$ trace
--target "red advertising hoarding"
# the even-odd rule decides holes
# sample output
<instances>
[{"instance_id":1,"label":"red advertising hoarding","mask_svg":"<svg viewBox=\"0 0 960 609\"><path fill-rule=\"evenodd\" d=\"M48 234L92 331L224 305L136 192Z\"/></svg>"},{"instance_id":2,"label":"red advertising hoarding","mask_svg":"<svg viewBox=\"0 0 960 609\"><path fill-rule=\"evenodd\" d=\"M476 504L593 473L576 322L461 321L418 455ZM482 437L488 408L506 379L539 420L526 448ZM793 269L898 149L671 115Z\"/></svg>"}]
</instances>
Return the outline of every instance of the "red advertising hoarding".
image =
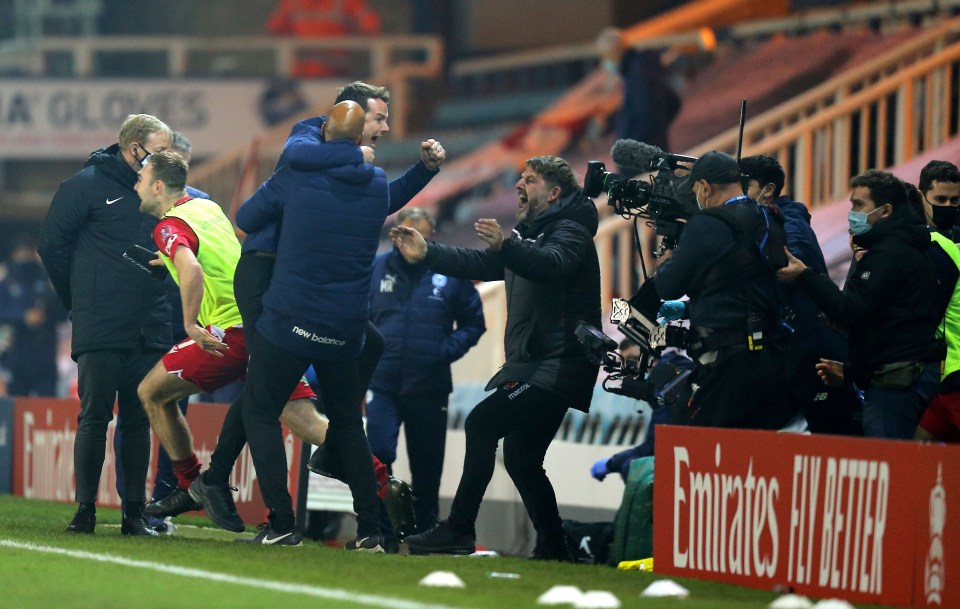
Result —
<instances>
[{"instance_id":1,"label":"red advertising hoarding","mask_svg":"<svg viewBox=\"0 0 960 609\"><path fill-rule=\"evenodd\" d=\"M960 475L960 447L923 445L917 443L751 431L665 426L657 429L654 554L656 571L765 589L784 584L808 596L844 598L849 601L920 607L960 607Z\"/></svg>"},{"instance_id":2,"label":"red advertising hoarding","mask_svg":"<svg viewBox=\"0 0 960 609\"><path fill-rule=\"evenodd\" d=\"M31 498L68 502L74 502L75 486L73 451L80 402L72 400L22 398L15 400L13 423L13 494ZM265 510L249 449L245 446L231 475L231 485L238 489L234 494L239 514L248 525L265 521ZM195 403L189 406L187 418L192 433L195 450L205 469L208 465L228 406L220 404ZM97 499L98 505L119 507L120 499L116 490L115 459L113 448L114 419L108 427L107 448ZM284 425L283 429L288 465L288 487L296 505L301 442ZM151 455L147 492L149 497L154 481L158 443L156 436L151 433Z\"/></svg>"}]
</instances>

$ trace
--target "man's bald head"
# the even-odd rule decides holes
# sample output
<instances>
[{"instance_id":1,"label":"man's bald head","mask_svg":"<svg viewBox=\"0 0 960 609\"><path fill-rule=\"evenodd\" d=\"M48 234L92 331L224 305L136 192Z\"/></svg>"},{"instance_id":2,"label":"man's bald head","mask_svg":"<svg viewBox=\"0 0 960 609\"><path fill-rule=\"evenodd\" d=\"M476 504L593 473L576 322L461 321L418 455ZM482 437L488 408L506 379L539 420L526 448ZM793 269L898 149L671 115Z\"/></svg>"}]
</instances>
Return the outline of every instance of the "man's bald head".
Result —
<instances>
[{"instance_id":1,"label":"man's bald head","mask_svg":"<svg viewBox=\"0 0 960 609\"><path fill-rule=\"evenodd\" d=\"M365 110L361 105L354 101L347 100L339 103L332 107L324 124L324 136L326 140L341 139L347 139L359 143L362 136L365 120Z\"/></svg>"}]
</instances>

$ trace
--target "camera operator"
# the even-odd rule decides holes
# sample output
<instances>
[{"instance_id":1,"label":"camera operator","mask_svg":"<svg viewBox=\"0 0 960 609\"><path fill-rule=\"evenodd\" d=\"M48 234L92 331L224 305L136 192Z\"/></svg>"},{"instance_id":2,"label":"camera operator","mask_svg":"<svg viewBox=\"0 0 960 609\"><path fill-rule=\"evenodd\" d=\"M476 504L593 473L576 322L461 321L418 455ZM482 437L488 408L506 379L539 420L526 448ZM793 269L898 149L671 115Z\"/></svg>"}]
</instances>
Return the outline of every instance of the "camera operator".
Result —
<instances>
[{"instance_id":1,"label":"camera operator","mask_svg":"<svg viewBox=\"0 0 960 609\"><path fill-rule=\"evenodd\" d=\"M686 294L691 298L686 306L675 302L666 302L663 309L684 309L689 315L692 333L687 350L697 364L690 381L696 387L689 404L674 413L674 423L703 426L774 429L782 428L796 412L790 400L780 389L783 382L783 356L773 343L777 322L779 298L774 263L762 254L759 244L785 243L782 222L743 193L738 162L727 154L714 151L704 155L693 165L690 181L701 211L692 217L681 234L675 250L664 250L658 266L656 288L662 299L677 299ZM676 320L676 313L665 316Z\"/></svg>"}]
</instances>

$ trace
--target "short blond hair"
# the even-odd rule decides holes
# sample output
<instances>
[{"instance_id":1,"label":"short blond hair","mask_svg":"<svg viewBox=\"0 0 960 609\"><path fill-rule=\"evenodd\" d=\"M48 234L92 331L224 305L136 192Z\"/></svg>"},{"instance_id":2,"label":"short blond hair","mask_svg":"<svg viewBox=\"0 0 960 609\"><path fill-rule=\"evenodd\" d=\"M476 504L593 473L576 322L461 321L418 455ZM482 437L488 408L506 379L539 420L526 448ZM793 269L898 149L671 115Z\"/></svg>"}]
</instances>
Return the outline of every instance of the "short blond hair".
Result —
<instances>
[{"instance_id":1,"label":"short blond hair","mask_svg":"<svg viewBox=\"0 0 960 609\"><path fill-rule=\"evenodd\" d=\"M168 140L172 138L172 132L169 126L155 116L144 114L130 114L122 123L118 138L119 144L122 150L134 143L143 144L151 134L157 133L164 134Z\"/></svg>"}]
</instances>

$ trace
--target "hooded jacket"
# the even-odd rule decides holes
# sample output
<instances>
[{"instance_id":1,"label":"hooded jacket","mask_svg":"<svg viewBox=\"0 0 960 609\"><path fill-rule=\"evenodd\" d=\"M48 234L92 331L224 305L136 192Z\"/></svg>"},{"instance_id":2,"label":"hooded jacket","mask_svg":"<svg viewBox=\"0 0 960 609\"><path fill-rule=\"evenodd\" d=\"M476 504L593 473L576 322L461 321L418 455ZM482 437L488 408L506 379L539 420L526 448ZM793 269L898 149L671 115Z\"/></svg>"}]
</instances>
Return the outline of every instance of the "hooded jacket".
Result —
<instances>
[{"instance_id":1,"label":"hooded jacket","mask_svg":"<svg viewBox=\"0 0 960 609\"><path fill-rule=\"evenodd\" d=\"M798 282L829 319L847 329L850 345L850 373L854 381L862 383L881 366L895 362L936 360L933 338L942 313L938 299L936 278L933 266L925 253L930 244L930 234L910 208L902 206L894 209L890 217L875 223L868 232L854 237L854 243L867 249L842 291L826 276L818 274L809 268L800 275Z\"/></svg>"},{"instance_id":2,"label":"hooded jacket","mask_svg":"<svg viewBox=\"0 0 960 609\"><path fill-rule=\"evenodd\" d=\"M363 165L363 155L358 147L349 148L340 146L326 147L321 130L327 116L319 116L302 120L294 125L274 169L275 173L286 167L298 171L319 171L332 167L349 164ZM407 204L440 170L429 170L422 161L418 161L402 175L389 183L390 215ZM242 245L243 253L254 251L276 254L279 235L279 222L275 222L247 236ZM279 195L273 191L274 181L267 179L250 198L264 198L270 199Z\"/></svg>"},{"instance_id":3,"label":"hooded jacket","mask_svg":"<svg viewBox=\"0 0 960 609\"><path fill-rule=\"evenodd\" d=\"M593 240L599 222L595 204L578 190L544 211L530 224L519 224L499 251L457 248L430 243L424 263L434 271L448 275L487 281L505 280L508 316L504 338L506 363L487 385L488 391L510 381L525 381L537 387L554 393L571 408L588 411L599 367L588 361L573 332L580 321L596 326L600 324L600 278L598 258Z\"/></svg>"},{"instance_id":4,"label":"hooded jacket","mask_svg":"<svg viewBox=\"0 0 960 609\"><path fill-rule=\"evenodd\" d=\"M371 164L356 165L351 163L322 171L300 172L284 167L272 177L271 195L252 198L243 205L237 214L237 225L246 232L253 233L272 223L281 222L276 264L269 287L263 298L263 313L257 322L257 330L278 347L310 359L343 359L357 356L362 348L364 331L368 320L370 280L382 225L389 211L388 188L385 172ZM335 148L356 149L356 142L335 139L326 145Z\"/></svg>"},{"instance_id":5,"label":"hooded jacket","mask_svg":"<svg viewBox=\"0 0 960 609\"><path fill-rule=\"evenodd\" d=\"M138 176L122 157L118 144L93 152L82 170L62 183L51 204L43 224L39 253L53 285L65 309L72 313L72 358L89 351L139 348L165 350L171 346L170 310L163 281L157 280L124 261L123 254L133 243L155 250L151 234L158 220L139 211L140 199L133 188Z\"/></svg>"}]
</instances>

